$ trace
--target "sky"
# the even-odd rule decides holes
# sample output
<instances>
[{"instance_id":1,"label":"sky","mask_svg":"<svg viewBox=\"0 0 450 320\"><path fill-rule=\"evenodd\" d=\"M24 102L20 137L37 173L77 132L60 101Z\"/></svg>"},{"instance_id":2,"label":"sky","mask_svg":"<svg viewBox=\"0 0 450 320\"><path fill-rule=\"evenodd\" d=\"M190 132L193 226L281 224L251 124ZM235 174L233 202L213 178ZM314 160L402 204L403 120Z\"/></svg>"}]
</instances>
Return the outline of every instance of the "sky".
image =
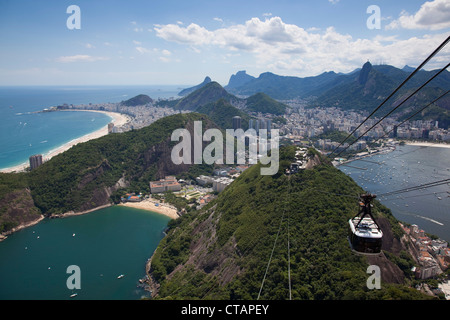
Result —
<instances>
[{"instance_id":1,"label":"sky","mask_svg":"<svg viewBox=\"0 0 450 320\"><path fill-rule=\"evenodd\" d=\"M440 44L450 35L450 0L386 0L382 1L370 0L238 0L216 1L185 0L181 1L163 0L0 0L0 85L193 85L201 83L207 75L225 87L231 75L242 70L255 77L265 72L288 76L307 77L330 71L348 73L369 61L373 64L388 64L400 68L406 65L416 67ZM429 70L443 67L450 59L450 45L448 45L424 68ZM68 7L75 4L79 9L79 15Z\"/></svg>"}]
</instances>

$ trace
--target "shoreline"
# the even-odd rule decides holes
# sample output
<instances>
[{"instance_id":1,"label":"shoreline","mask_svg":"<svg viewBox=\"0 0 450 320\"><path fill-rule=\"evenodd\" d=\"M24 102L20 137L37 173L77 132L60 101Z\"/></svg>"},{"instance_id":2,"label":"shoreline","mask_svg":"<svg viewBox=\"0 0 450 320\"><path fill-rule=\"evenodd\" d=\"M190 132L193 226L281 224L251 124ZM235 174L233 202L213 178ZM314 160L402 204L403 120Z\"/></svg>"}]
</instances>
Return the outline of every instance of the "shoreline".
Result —
<instances>
[{"instance_id":1,"label":"shoreline","mask_svg":"<svg viewBox=\"0 0 450 320\"><path fill-rule=\"evenodd\" d=\"M75 145L79 143L86 142L93 139L96 139L108 134L108 125L107 125L95 131L74 139L55 148L42 155L43 157L43 161L45 162L49 160L53 157L69 149ZM89 110L71 109L69 110L59 110L57 111L69 112L73 111L78 112L96 112L106 114L112 118L111 122L118 127L127 123L131 120L128 115L107 111L93 110ZM29 165L28 161L23 163L15 166L0 169L0 172L5 173L19 172L23 172Z\"/></svg>"},{"instance_id":2,"label":"shoreline","mask_svg":"<svg viewBox=\"0 0 450 320\"><path fill-rule=\"evenodd\" d=\"M7 239L9 235L26 228L33 226L37 224L44 219L45 219L44 215L41 214L37 219L27 223L18 225L17 227L12 228L12 229L2 233L0 233L0 242Z\"/></svg>"},{"instance_id":3,"label":"shoreline","mask_svg":"<svg viewBox=\"0 0 450 320\"><path fill-rule=\"evenodd\" d=\"M148 200L142 200L144 201L133 203L132 202L117 204L119 206L129 207L153 212L157 214L163 215L172 219L176 219L180 217L177 212L177 210L168 206L164 204L159 204L159 206L155 206L155 202ZM54 214L49 216L48 219L54 219L65 218L83 215L97 211L106 208L116 206L115 204L109 203L98 207L83 211L76 212L74 211L69 211L62 214ZM0 234L0 242L7 239L9 235L16 232L29 227L33 226L37 224L46 218L42 213L39 218L28 223L17 226L12 229Z\"/></svg>"},{"instance_id":4,"label":"shoreline","mask_svg":"<svg viewBox=\"0 0 450 320\"><path fill-rule=\"evenodd\" d=\"M138 209L140 209L153 212L164 215L172 219L176 219L180 217L179 216L176 209L175 209L164 204L159 203L158 207L154 204L159 202L154 202L150 200L143 200L140 202L128 202L117 204L120 206L130 207Z\"/></svg>"},{"instance_id":5,"label":"shoreline","mask_svg":"<svg viewBox=\"0 0 450 320\"><path fill-rule=\"evenodd\" d=\"M450 144L439 142L434 142L436 143L431 142L405 141L405 145L419 146L424 147L435 147L446 148L450 148Z\"/></svg>"}]
</instances>

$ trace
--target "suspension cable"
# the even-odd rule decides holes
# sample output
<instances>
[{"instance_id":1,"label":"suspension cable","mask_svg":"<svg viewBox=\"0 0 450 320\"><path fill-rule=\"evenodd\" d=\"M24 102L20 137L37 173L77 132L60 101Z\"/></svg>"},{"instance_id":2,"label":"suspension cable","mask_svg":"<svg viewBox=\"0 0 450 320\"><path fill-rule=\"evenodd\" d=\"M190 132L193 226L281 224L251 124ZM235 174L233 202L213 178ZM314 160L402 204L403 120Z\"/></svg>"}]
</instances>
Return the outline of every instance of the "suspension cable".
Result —
<instances>
[{"instance_id":1,"label":"suspension cable","mask_svg":"<svg viewBox=\"0 0 450 320\"><path fill-rule=\"evenodd\" d=\"M408 81L433 57L450 41L450 36L446 38L447 39L427 57L410 75L392 92L372 113L362 122L332 151L328 156L329 157L346 141L371 117L395 94L396 94L401 87Z\"/></svg>"},{"instance_id":2,"label":"suspension cable","mask_svg":"<svg viewBox=\"0 0 450 320\"><path fill-rule=\"evenodd\" d=\"M421 86L417 89L398 105L389 112L368 129L361 135L350 144L342 150L340 152L337 156L337 157L350 147L352 145L357 142L357 141L371 130L376 126L388 116L397 109L404 103L408 100L425 86L449 67L450 63L448 63L448 64Z\"/></svg>"}]
</instances>

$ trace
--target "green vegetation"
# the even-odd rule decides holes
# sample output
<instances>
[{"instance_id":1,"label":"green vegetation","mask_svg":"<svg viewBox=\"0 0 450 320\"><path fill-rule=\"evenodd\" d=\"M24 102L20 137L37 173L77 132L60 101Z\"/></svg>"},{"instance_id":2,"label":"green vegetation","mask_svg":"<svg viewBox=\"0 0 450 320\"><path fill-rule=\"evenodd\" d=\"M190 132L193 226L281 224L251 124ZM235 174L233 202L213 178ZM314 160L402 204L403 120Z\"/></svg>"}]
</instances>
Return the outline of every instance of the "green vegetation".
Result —
<instances>
[{"instance_id":1,"label":"green vegetation","mask_svg":"<svg viewBox=\"0 0 450 320\"><path fill-rule=\"evenodd\" d=\"M213 103L220 99L224 99L229 102L237 99L236 97L230 94L217 82L213 81L208 83L195 91L191 93L179 101L174 107L174 109L185 110L189 110L196 111L200 107L209 103Z\"/></svg>"},{"instance_id":2,"label":"green vegetation","mask_svg":"<svg viewBox=\"0 0 450 320\"><path fill-rule=\"evenodd\" d=\"M136 96L125 101L122 101L121 104L125 106L132 106L145 105L149 103L151 103L154 101L147 95L141 94L137 96Z\"/></svg>"},{"instance_id":3,"label":"green vegetation","mask_svg":"<svg viewBox=\"0 0 450 320\"><path fill-rule=\"evenodd\" d=\"M371 291L366 286L368 262L365 257L352 254L347 239L347 222L358 210L357 200L349 197L342 197L337 194L359 194L363 191L352 179L328 164L322 164L311 170L305 170L289 177L282 174L294 157L294 148L288 147L280 149L280 170L275 176L260 176L260 165L255 165L246 171L202 211L190 213L171 227L167 237L159 244L152 261L152 275L161 285L158 298L166 299L257 299L261 285L276 238L277 240L260 299L285 299L289 298L288 283L287 230L289 225L291 282L293 299L316 299L320 300L337 299L425 299L420 293L405 286L382 283L382 289ZM393 226L394 234L398 237L395 219L388 209L377 202L374 211L377 217L386 219ZM398 259L392 258L404 271L410 264L404 252Z\"/></svg>"},{"instance_id":4,"label":"green vegetation","mask_svg":"<svg viewBox=\"0 0 450 320\"><path fill-rule=\"evenodd\" d=\"M257 94L250 96L252 97L247 98L246 105L247 110L254 112L270 113L276 115L282 115L286 112L286 108L288 108L288 106L273 99L265 93L255 93Z\"/></svg>"},{"instance_id":5,"label":"green vegetation","mask_svg":"<svg viewBox=\"0 0 450 320\"><path fill-rule=\"evenodd\" d=\"M213 103L209 103L205 105L198 108L196 112L200 113L205 114L221 128L224 129L232 129L232 118L235 116L240 116L242 119L242 128L248 128L248 120L251 118L247 114L236 108L224 99L222 98Z\"/></svg>"},{"instance_id":6,"label":"green vegetation","mask_svg":"<svg viewBox=\"0 0 450 320\"><path fill-rule=\"evenodd\" d=\"M149 181L154 180L167 174L178 174L182 172L189 172L190 165L171 166L170 156L171 148L176 142L170 142L170 136L175 129L187 127L188 123L199 120L204 121L203 126L205 130L213 124L206 116L194 113L180 114L164 118L143 129L130 131L122 134L110 134L97 139L76 145L67 151L58 155L31 172L18 174L0 174L0 200L19 189L29 189L36 207L45 215L60 214L70 211L81 211L91 209L108 203L112 200L120 201L120 187L115 185L121 179L125 185L125 190L133 192L149 192Z\"/></svg>"}]
</instances>

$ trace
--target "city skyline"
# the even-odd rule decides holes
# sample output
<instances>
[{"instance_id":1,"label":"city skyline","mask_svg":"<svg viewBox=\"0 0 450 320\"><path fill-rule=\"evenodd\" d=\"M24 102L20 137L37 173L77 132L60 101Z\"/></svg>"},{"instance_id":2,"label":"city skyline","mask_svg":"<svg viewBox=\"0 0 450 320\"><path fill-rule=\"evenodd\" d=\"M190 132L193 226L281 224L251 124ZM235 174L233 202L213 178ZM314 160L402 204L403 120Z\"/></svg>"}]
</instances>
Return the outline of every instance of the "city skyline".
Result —
<instances>
[{"instance_id":1,"label":"city skyline","mask_svg":"<svg viewBox=\"0 0 450 320\"><path fill-rule=\"evenodd\" d=\"M193 85L201 82L206 75L223 85L227 85L230 75L242 70L255 77L264 72L272 72L280 75L306 77L329 71L348 73L361 66L368 60L375 64L389 64L402 69L403 65L417 66L429 53L430 48L435 47L445 39L450 29L450 4L447 0L419 1L357 1L351 0L291 1L252 1L240 2L233 0L222 2L191 1L187 2L169 1L154 3L146 1L83 1L13 1L5 0L0 5L0 37L2 41L0 85ZM440 68L450 58L450 49L445 49L427 66L427 70ZM68 9L72 4L80 8L79 29L69 29L68 24L75 13Z\"/></svg>"}]
</instances>

